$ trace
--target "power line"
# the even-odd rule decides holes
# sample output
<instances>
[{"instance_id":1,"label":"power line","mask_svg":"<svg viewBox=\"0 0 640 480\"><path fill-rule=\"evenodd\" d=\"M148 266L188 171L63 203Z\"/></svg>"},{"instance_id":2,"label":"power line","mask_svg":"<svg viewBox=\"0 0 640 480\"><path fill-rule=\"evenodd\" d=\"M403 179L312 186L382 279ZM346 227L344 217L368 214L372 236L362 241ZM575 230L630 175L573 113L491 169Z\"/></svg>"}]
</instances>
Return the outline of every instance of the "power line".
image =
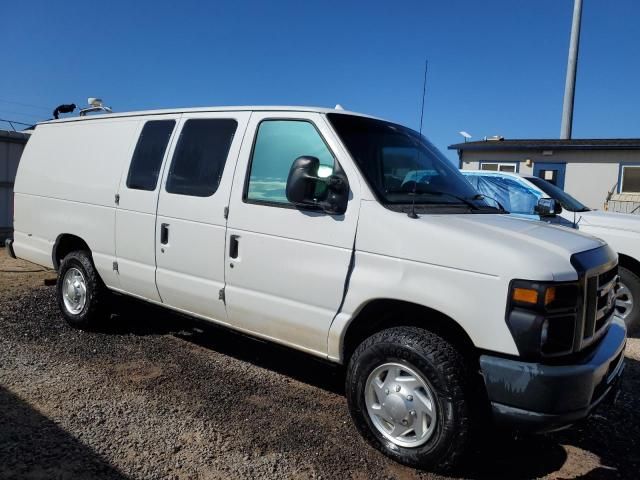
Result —
<instances>
[{"instance_id":1,"label":"power line","mask_svg":"<svg viewBox=\"0 0 640 480\"><path fill-rule=\"evenodd\" d=\"M33 125L32 124L21 122L15 120L1 119L0 117L0 121L6 122L10 122L18 124L20 124L29 126Z\"/></svg>"},{"instance_id":2,"label":"power line","mask_svg":"<svg viewBox=\"0 0 640 480\"><path fill-rule=\"evenodd\" d=\"M9 124L14 131L18 131L17 130L14 125L15 124L23 125L29 127L33 126L33 124L26 123L13 120L4 119L0 118L0 122L5 122Z\"/></svg>"},{"instance_id":3,"label":"power line","mask_svg":"<svg viewBox=\"0 0 640 480\"><path fill-rule=\"evenodd\" d=\"M17 105L25 107L34 108L40 110L47 111L51 111L51 109L47 107L26 103L18 102L10 100L0 99L0 103L5 103Z\"/></svg>"},{"instance_id":4,"label":"power line","mask_svg":"<svg viewBox=\"0 0 640 480\"><path fill-rule=\"evenodd\" d=\"M17 115L22 117L31 118L39 120L43 119L44 115L31 114L8 110L2 109L0 110L3 115Z\"/></svg>"}]
</instances>

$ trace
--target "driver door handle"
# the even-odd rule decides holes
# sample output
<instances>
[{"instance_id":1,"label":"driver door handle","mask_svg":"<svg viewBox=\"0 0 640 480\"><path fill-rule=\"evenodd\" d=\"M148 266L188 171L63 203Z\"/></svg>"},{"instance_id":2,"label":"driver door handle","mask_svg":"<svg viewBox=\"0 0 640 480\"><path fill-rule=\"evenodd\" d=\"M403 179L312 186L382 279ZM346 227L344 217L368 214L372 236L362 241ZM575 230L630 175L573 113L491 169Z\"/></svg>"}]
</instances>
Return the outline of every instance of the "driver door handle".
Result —
<instances>
[{"instance_id":1,"label":"driver door handle","mask_svg":"<svg viewBox=\"0 0 640 480\"><path fill-rule=\"evenodd\" d=\"M229 250L229 257L235 260L238 256L239 246L239 236L237 235L231 235L230 237Z\"/></svg>"},{"instance_id":2,"label":"driver door handle","mask_svg":"<svg viewBox=\"0 0 640 480\"><path fill-rule=\"evenodd\" d=\"M168 244L169 236L169 224L165 223L162 223L161 226L160 239L160 243L164 245Z\"/></svg>"}]
</instances>

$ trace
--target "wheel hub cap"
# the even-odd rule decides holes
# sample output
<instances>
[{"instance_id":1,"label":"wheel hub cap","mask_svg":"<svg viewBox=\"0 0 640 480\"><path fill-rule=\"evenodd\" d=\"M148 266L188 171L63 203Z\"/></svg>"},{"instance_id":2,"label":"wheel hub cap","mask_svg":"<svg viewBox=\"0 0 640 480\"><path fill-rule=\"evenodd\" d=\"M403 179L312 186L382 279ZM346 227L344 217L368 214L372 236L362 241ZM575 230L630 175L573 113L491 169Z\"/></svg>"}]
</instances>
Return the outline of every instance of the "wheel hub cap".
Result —
<instances>
[{"instance_id":1,"label":"wheel hub cap","mask_svg":"<svg viewBox=\"0 0 640 480\"><path fill-rule=\"evenodd\" d=\"M416 447L425 443L432 435L435 430L437 422L437 409L434 392L428 381L412 367L398 363L385 363L372 371L367 380L365 388L365 402L370 419L377 430L386 438L395 444L402 447Z\"/></svg>"},{"instance_id":2,"label":"wheel hub cap","mask_svg":"<svg viewBox=\"0 0 640 480\"><path fill-rule=\"evenodd\" d=\"M65 307L70 314L79 314L83 309L86 303L86 296L87 290L85 278L80 270L76 268L71 268L64 274L62 288L63 300Z\"/></svg>"},{"instance_id":3,"label":"wheel hub cap","mask_svg":"<svg viewBox=\"0 0 640 480\"><path fill-rule=\"evenodd\" d=\"M619 285L616 296L615 307L617 315L625 319L629 316L632 311L634 307L634 299L630 290L622 281Z\"/></svg>"},{"instance_id":4,"label":"wheel hub cap","mask_svg":"<svg viewBox=\"0 0 640 480\"><path fill-rule=\"evenodd\" d=\"M408 402L399 394L394 393L388 396L386 400L382 404L382 409L395 423L404 422L408 425L408 422L413 423L413 418L410 419Z\"/></svg>"}]
</instances>

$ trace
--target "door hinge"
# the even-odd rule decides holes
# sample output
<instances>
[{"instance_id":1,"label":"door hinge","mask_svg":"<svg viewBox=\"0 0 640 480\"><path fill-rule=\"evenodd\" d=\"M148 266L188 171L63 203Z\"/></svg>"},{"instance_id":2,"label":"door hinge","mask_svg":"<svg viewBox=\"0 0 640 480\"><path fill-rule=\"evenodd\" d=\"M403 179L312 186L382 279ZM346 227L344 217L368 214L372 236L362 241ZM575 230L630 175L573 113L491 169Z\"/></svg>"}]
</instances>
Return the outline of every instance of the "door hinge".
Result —
<instances>
[{"instance_id":1,"label":"door hinge","mask_svg":"<svg viewBox=\"0 0 640 480\"><path fill-rule=\"evenodd\" d=\"M227 206L225 207L224 208L224 219L228 219L229 209L229 207Z\"/></svg>"},{"instance_id":2,"label":"door hinge","mask_svg":"<svg viewBox=\"0 0 640 480\"><path fill-rule=\"evenodd\" d=\"M219 300L225 302L225 289L223 288L219 290Z\"/></svg>"},{"instance_id":3,"label":"door hinge","mask_svg":"<svg viewBox=\"0 0 640 480\"><path fill-rule=\"evenodd\" d=\"M115 204L119 206L120 196L119 194L115 194Z\"/></svg>"},{"instance_id":4,"label":"door hinge","mask_svg":"<svg viewBox=\"0 0 640 480\"><path fill-rule=\"evenodd\" d=\"M113 271L117 272L118 273L119 273L118 266L118 262L115 262L114 260L113 265Z\"/></svg>"}]
</instances>

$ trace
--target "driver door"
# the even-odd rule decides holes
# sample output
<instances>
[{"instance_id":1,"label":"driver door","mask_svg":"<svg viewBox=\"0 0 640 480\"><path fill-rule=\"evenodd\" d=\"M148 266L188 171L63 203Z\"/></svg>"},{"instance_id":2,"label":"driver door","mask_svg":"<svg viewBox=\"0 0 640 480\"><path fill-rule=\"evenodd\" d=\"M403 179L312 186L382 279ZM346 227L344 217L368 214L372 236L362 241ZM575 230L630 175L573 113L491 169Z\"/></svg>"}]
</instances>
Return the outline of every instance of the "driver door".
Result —
<instances>
[{"instance_id":1,"label":"driver door","mask_svg":"<svg viewBox=\"0 0 640 480\"><path fill-rule=\"evenodd\" d=\"M240 329L321 355L326 355L329 327L340 306L353 250L360 200L360 190L356 173L338 141L322 115L308 112L254 112L251 117L236 169L230 204L227 234L226 271L225 293L229 322ZM297 208L286 200L285 187L291 165L299 156L313 156L320 159L319 176L331 174L338 160L350 183L351 195L344 215L331 215L318 210Z\"/></svg>"}]
</instances>

